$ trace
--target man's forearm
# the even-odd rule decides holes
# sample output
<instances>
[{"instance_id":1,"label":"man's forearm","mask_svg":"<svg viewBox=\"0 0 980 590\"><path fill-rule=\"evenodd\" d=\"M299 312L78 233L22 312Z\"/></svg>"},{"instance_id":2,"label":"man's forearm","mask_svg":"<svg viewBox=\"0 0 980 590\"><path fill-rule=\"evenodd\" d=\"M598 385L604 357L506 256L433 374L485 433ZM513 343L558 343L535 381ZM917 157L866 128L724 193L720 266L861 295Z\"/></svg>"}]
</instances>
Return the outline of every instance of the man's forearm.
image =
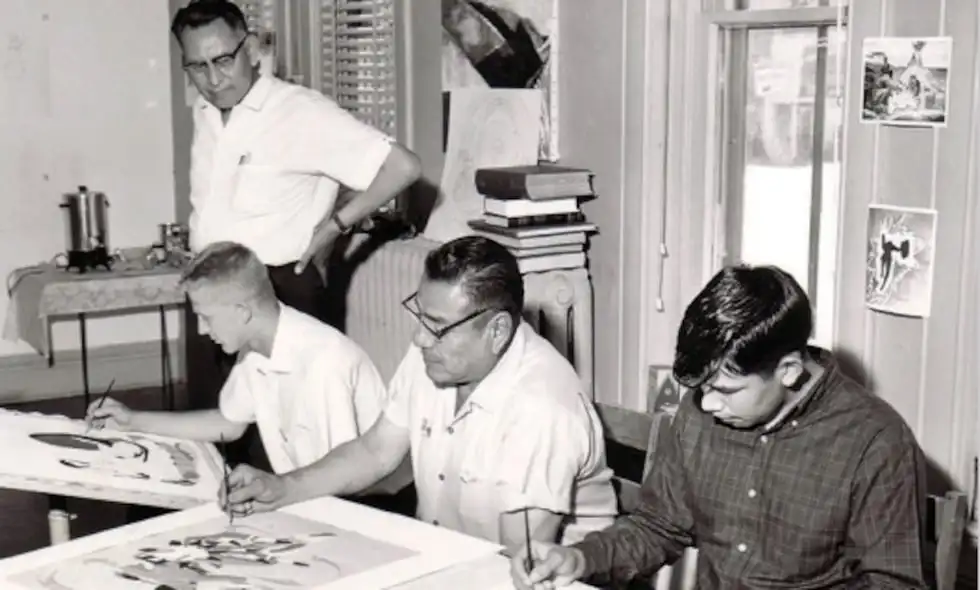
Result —
<instances>
[{"instance_id":1,"label":"man's forearm","mask_svg":"<svg viewBox=\"0 0 980 590\"><path fill-rule=\"evenodd\" d=\"M291 472L283 476L287 487L287 504L292 504L324 496L346 496L359 494L383 479L398 466L397 462L393 465L384 464L371 452L363 442L363 438L358 438L337 447L322 458L306 467Z\"/></svg>"},{"instance_id":2,"label":"man's forearm","mask_svg":"<svg viewBox=\"0 0 980 590\"><path fill-rule=\"evenodd\" d=\"M337 210L337 214L346 225L355 225L385 205L419 178L421 169L417 156L399 144L392 144L389 154L372 183L366 190L349 195Z\"/></svg>"},{"instance_id":3,"label":"man's forearm","mask_svg":"<svg viewBox=\"0 0 980 590\"><path fill-rule=\"evenodd\" d=\"M208 442L217 442L223 438L226 442L239 439L247 425L232 422L223 417L218 409L209 409L183 412L149 411L143 412L133 412L130 426L130 430L189 440Z\"/></svg>"},{"instance_id":4,"label":"man's forearm","mask_svg":"<svg viewBox=\"0 0 980 590\"><path fill-rule=\"evenodd\" d=\"M682 551L685 543L681 540L673 540L668 537L665 528L650 508L640 508L634 514L621 518L608 529L588 534L584 540L573 546L584 553L585 560L583 578L591 578L599 582L618 581L627 582L640 573L654 571L670 560Z\"/></svg>"}]
</instances>

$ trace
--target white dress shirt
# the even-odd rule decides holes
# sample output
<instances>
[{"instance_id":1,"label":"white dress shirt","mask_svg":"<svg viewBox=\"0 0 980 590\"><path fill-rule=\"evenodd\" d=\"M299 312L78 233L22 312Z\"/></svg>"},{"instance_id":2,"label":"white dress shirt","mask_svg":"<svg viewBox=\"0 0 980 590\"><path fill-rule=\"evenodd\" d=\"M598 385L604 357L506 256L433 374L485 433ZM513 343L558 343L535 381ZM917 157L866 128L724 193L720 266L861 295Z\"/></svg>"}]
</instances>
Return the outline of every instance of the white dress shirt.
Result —
<instances>
[{"instance_id":1,"label":"white dress shirt","mask_svg":"<svg viewBox=\"0 0 980 590\"><path fill-rule=\"evenodd\" d=\"M376 421L387 400L387 391L379 372L364 350L338 330L290 307L281 304L281 312L270 357L254 352L241 353L220 394L219 409L227 420L242 423L256 423L271 466L276 473L281 474L309 465L324 456L332 449L365 433Z\"/></svg>"},{"instance_id":2,"label":"white dress shirt","mask_svg":"<svg viewBox=\"0 0 980 590\"><path fill-rule=\"evenodd\" d=\"M389 384L390 400L384 415L393 423L410 430L411 450L420 519L501 544L500 514L532 507L566 515L560 539L565 544L578 541L588 532L604 528L612 523L617 509L610 469L606 466L602 426L590 401L583 395L581 381L567 360L529 326L522 322L510 346L489 375L478 386L456 413L456 388L438 388L427 376L420 350L412 345Z\"/></svg>"},{"instance_id":3,"label":"white dress shirt","mask_svg":"<svg viewBox=\"0 0 980 590\"><path fill-rule=\"evenodd\" d=\"M190 235L192 251L197 252L212 242L230 240L249 246L266 265L282 265L298 260L309 244L315 225L334 207L339 183L356 190L365 190L372 182L391 150L391 140L384 133L362 122L317 91L262 75L232 112L226 125L222 121L220 111L200 96L193 109L194 129L191 158L191 200Z\"/></svg>"}]
</instances>

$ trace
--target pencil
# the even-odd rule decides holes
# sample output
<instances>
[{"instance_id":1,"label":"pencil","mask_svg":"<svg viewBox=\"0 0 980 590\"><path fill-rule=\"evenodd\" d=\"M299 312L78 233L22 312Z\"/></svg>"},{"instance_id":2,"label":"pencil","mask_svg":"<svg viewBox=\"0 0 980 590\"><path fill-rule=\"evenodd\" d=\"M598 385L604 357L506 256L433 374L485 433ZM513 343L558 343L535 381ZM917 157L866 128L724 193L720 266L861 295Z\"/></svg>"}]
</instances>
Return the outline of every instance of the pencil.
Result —
<instances>
[{"instance_id":1,"label":"pencil","mask_svg":"<svg viewBox=\"0 0 980 590\"><path fill-rule=\"evenodd\" d=\"M534 564L533 555L531 545L531 541L529 519L528 513L531 508L527 508L524 512L525 542L526 542L526 570L529 574L533 570Z\"/></svg>"}]
</instances>

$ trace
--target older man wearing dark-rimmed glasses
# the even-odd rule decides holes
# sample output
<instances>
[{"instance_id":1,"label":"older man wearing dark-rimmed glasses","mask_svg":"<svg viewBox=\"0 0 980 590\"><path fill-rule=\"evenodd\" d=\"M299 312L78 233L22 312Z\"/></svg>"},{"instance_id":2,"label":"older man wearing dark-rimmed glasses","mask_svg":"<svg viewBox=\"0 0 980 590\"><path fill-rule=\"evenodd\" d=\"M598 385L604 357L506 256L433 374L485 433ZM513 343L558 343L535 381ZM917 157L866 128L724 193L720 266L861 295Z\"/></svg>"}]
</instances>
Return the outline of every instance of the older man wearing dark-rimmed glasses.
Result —
<instances>
[{"instance_id":1,"label":"older man wearing dark-rimmed glasses","mask_svg":"<svg viewBox=\"0 0 980 590\"><path fill-rule=\"evenodd\" d=\"M473 236L452 240L428 254L418 290L402 303L419 322L412 343L389 386L389 404L374 426L362 437L336 448L312 466L278 477L241 465L231 474L231 495L221 500L237 511L268 510L321 495L355 495L385 478L410 454L419 501L418 518L514 548L524 544L526 511L532 538L568 544L610 524L617 510L610 470L606 465L601 424L572 366L545 340L520 319L525 289L515 258L499 243Z\"/></svg>"}]
</instances>

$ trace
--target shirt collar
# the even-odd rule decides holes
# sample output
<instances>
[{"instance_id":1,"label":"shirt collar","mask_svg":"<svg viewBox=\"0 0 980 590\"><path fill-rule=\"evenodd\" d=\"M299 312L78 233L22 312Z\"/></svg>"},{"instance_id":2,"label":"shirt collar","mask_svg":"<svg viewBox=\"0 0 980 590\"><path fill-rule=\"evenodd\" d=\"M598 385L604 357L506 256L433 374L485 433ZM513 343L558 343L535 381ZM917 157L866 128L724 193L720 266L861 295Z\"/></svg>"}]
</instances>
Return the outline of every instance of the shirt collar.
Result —
<instances>
[{"instance_id":1,"label":"shirt collar","mask_svg":"<svg viewBox=\"0 0 980 590\"><path fill-rule=\"evenodd\" d=\"M265 373L290 373L293 368L293 357L289 350L290 334L293 321L292 309L280 303L277 323L271 351L268 357L252 351L248 353L249 358L259 370Z\"/></svg>"},{"instance_id":2,"label":"shirt collar","mask_svg":"<svg viewBox=\"0 0 980 590\"><path fill-rule=\"evenodd\" d=\"M813 347L808 347L808 354L824 369L823 373L812 385L809 389L790 411L781 417L770 422L764 426L763 430L769 432L777 430L788 421L795 421L801 418L818 407L829 391L835 388L842 378L838 365L832 354L824 349Z\"/></svg>"},{"instance_id":3,"label":"shirt collar","mask_svg":"<svg viewBox=\"0 0 980 590\"><path fill-rule=\"evenodd\" d=\"M511 386L518 373L524 356L531 327L523 321L521 321L508 347L487 376L483 379L472 393L466 403L492 413L502 407L511 396L517 393L517 388Z\"/></svg>"}]
</instances>

